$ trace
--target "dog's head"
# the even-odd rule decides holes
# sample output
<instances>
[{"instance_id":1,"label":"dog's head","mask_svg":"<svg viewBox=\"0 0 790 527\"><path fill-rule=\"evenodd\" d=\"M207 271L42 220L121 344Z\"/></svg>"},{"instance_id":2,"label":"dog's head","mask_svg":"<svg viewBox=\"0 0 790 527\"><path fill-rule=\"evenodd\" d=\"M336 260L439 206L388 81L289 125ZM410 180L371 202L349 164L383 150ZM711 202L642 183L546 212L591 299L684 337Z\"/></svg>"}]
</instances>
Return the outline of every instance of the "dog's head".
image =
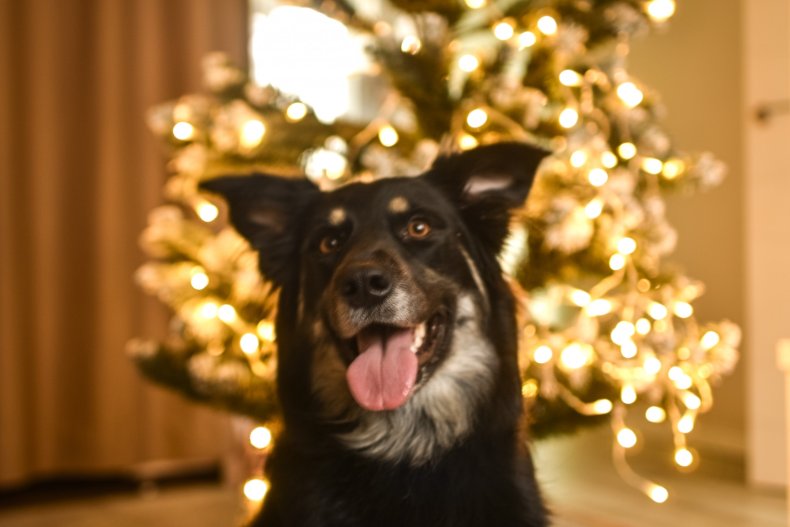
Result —
<instances>
[{"instance_id":1,"label":"dog's head","mask_svg":"<svg viewBox=\"0 0 790 527\"><path fill-rule=\"evenodd\" d=\"M222 178L203 183L203 188L223 195L229 203L231 221L260 254L260 271L282 288L278 326L281 395L284 399L301 385L303 393L294 397L308 406L318 405L324 418L351 424L343 436L347 445L382 457L420 462L469 433L481 405L494 392L498 375L515 376L515 342L512 301L503 285L496 257L507 234L511 211L524 203L544 151L524 144L502 143L438 158L430 170L418 177L384 179L368 184L351 184L330 192L321 192L308 180L259 175ZM421 420L431 431L418 429ZM284 379L296 386L282 387Z\"/></svg>"}]
</instances>

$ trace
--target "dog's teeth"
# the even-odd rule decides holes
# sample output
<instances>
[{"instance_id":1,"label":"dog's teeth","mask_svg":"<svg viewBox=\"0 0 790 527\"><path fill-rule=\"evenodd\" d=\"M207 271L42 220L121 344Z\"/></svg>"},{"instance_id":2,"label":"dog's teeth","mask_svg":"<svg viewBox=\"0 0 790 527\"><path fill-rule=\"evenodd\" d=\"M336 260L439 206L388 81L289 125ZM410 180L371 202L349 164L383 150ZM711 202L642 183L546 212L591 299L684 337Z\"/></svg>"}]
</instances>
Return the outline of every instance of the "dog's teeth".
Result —
<instances>
[{"instance_id":1,"label":"dog's teeth","mask_svg":"<svg viewBox=\"0 0 790 527\"><path fill-rule=\"evenodd\" d=\"M419 350L423 343L426 331L425 323L418 325L415 331L415 335L413 344L411 347L411 351L415 353Z\"/></svg>"}]
</instances>

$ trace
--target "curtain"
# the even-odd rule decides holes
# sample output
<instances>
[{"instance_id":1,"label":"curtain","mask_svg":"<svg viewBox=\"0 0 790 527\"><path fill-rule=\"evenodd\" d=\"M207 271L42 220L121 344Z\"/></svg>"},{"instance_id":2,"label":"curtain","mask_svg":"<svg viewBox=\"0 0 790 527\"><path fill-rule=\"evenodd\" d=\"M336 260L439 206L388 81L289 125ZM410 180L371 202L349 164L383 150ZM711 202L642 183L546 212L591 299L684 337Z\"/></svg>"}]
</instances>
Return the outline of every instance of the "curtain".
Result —
<instances>
[{"instance_id":1,"label":"curtain","mask_svg":"<svg viewBox=\"0 0 790 527\"><path fill-rule=\"evenodd\" d=\"M19 484L36 477L124 470L150 461L218 459L224 438L224 418L147 384L124 354L125 343L134 336L162 338L168 316L156 300L146 297L133 282L133 274L144 258L136 243L150 209L160 203L166 163L165 152L145 127L145 111L152 105L200 88L201 59L207 51L224 50L241 65L246 64L247 0L0 0L0 485Z\"/></svg>"}]
</instances>

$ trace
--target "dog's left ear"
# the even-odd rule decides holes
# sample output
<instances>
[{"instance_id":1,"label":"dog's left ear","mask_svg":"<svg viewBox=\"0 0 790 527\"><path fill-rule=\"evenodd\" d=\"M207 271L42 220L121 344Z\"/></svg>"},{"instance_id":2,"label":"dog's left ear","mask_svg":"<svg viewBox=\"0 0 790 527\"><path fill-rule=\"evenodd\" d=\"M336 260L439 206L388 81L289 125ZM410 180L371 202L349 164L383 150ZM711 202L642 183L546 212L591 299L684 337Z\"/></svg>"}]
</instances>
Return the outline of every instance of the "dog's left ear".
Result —
<instances>
[{"instance_id":1,"label":"dog's left ear","mask_svg":"<svg viewBox=\"0 0 790 527\"><path fill-rule=\"evenodd\" d=\"M469 230L483 242L487 249L498 252L508 233L511 211L523 205L531 187L539 164L550 152L539 147L523 143L507 142L483 146L460 153L437 158L430 170L422 176L430 183L441 190L458 208Z\"/></svg>"}]
</instances>

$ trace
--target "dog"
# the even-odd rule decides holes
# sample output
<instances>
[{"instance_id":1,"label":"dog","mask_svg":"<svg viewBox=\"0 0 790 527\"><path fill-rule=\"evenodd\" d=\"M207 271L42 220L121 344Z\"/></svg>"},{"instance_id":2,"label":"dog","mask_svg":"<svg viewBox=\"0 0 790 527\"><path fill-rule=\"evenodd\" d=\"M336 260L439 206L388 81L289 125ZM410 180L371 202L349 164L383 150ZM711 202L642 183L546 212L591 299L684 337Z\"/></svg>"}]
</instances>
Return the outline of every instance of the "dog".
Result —
<instances>
[{"instance_id":1,"label":"dog","mask_svg":"<svg viewBox=\"0 0 790 527\"><path fill-rule=\"evenodd\" d=\"M517 356L517 330L514 299L496 259L509 230L510 214L524 203L545 150L510 141L438 157L426 172L416 177L399 177L346 185L324 193L308 180L258 174L218 178L201 183L202 189L225 197L231 222L259 253L260 272L280 288L276 326L278 350L278 387L284 426L265 467L271 486L254 527L541 527L549 524L524 436L523 406Z\"/></svg>"}]
</instances>

